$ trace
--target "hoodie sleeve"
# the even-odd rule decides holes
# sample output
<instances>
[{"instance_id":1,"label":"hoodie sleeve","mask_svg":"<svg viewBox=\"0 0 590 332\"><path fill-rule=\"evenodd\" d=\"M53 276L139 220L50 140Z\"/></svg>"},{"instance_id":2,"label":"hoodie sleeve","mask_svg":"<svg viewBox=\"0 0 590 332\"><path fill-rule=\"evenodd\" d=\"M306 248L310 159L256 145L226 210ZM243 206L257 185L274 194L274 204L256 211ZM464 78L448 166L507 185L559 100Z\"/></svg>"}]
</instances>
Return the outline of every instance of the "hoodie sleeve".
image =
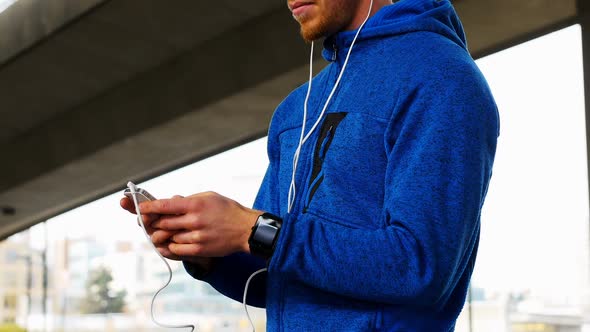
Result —
<instances>
[{"instance_id":1,"label":"hoodie sleeve","mask_svg":"<svg viewBox=\"0 0 590 332\"><path fill-rule=\"evenodd\" d=\"M471 269L479 235L479 215L487 189L496 147L499 121L495 104L482 76L471 72L452 80L426 80L405 93L404 99L398 101L385 137L388 162L385 177L384 216L385 226L377 229L356 229L311 213L288 214L281 231L277 250L270 263L269 273L279 273L317 289L365 301L395 304L411 304L432 306L446 299L467 269ZM365 224L379 225L379 221L366 220Z\"/></svg>"},{"instance_id":2,"label":"hoodie sleeve","mask_svg":"<svg viewBox=\"0 0 590 332\"><path fill-rule=\"evenodd\" d=\"M249 277L257 271L266 267L266 261L258 257L243 253L237 253L225 257L215 258L214 264L210 272L206 273L196 265L189 262L183 262L185 268L188 273L195 278L204 281L208 283L222 294L239 302L242 302L246 283ZM273 189L277 187L276 183L277 181L274 163L271 163L268 167L256 199L254 204L254 208L269 212L276 211L277 199ZM266 274L262 273L253 278L248 289L248 294L247 303L254 306L264 308L266 300Z\"/></svg>"}]
</instances>

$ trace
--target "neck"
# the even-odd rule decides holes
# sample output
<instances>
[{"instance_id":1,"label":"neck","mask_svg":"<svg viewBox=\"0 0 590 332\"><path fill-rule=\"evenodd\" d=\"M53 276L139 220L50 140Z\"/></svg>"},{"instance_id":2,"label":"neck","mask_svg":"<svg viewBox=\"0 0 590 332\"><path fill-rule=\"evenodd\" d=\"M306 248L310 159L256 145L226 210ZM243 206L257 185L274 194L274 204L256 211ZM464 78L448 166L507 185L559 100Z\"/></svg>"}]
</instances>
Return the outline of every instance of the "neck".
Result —
<instances>
[{"instance_id":1,"label":"neck","mask_svg":"<svg viewBox=\"0 0 590 332\"><path fill-rule=\"evenodd\" d=\"M365 19L371 3L371 0L363 0L359 6L353 19L350 25L343 30L354 30L358 29ZM393 0L373 0L373 3L371 11L370 16L372 16L382 8L393 3Z\"/></svg>"}]
</instances>

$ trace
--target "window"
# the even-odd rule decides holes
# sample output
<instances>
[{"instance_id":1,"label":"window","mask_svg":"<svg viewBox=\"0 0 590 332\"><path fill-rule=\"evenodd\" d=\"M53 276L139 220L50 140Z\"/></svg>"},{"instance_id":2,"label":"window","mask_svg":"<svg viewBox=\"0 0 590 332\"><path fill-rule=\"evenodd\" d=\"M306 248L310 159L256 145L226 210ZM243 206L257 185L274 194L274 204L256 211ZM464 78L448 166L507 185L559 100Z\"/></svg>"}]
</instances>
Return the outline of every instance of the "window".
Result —
<instances>
[{"instance_id":1,"label":"window","mask_svg":"<svg viewBox=\"0 0 590 332\"><path fill-rule=\"evenodd\" d=\"M15 263L18 259L19 255L17 251L13 249L7 249L5 252L5 262L6 264Z\"/></svg>"},{"instance_id":2,"label":"window","mask_svg":"<svg viewBox=\"0 0 590 332\"><path fill-rule=\"evenodd\" d=\"M4 298L4 308L10 310L15 310L17 305L17 300L16 295L12 294L10 295L6 295Z\"/></svg>"}]
</instances>

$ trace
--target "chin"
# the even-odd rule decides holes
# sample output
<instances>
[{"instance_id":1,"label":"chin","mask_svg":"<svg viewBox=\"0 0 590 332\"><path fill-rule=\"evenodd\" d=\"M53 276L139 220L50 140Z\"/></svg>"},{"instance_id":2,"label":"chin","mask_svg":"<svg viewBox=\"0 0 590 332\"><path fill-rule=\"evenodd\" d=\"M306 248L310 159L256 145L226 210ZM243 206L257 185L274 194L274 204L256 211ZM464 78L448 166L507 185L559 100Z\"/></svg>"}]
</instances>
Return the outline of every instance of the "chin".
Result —
<instances>
[{"instance_id":1,"label":"chin","mask_svg":"<svg viewBox=\"0 0 590 332\"><path fill-rule=\"evenodd\" d=\"M307 42L311 42L327 36L327 30L324 25L318 24L311 24L311 22L310 22L306 24L301 24L301 26L300 33L303 39Z\"/></svg>"},{"instance_id":2,"label":"chin","mask_svg":"<svg viewBox=\"0 0 590 332\"><path fill-rule=\"evenodd\" d=\"M313 34L311 34L305 30L301 28L300 33L300 34L302 38L306 42L310 43L320 38Z\"/></svg>"}]
</instances>

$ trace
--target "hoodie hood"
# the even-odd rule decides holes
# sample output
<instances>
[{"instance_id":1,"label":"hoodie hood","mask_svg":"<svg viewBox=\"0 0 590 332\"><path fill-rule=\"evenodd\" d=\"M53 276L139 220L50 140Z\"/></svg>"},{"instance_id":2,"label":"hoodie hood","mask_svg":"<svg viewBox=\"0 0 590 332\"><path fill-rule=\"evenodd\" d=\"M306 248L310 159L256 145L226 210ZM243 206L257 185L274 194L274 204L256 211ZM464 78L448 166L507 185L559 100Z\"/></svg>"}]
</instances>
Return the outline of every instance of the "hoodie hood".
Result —
<instances>
[{"instance_id":1,"label":"hoodie hood","mask_svg":"<svg viewBox=\"0 0 590 332\"><path fill-rule=\"evenodd\" d=\"M391 5L386 6L381 9L368 20L358 37L356 43L377 38L385 38L415 32L425 31L440 34L467 50L467 43L462 25L450 1L446 0L400 0ZM323 58L331 62L334 58L336 50L347 49L352 42L357 30L350 30L337 33L327 38L324 42Z\"/></svg>"}]
</instances>

